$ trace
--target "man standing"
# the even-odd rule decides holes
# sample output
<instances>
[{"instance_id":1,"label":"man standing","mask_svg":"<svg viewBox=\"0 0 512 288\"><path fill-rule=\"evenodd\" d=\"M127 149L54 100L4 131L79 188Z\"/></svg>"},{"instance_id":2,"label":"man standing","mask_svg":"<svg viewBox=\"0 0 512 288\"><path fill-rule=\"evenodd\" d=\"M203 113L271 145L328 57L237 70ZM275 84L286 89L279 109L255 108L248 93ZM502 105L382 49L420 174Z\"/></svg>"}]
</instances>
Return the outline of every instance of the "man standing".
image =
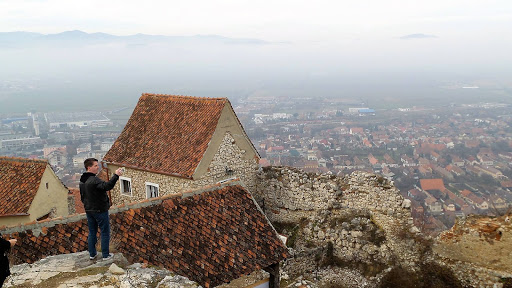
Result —
<instances>
[{"instance_id":1,"label":"man standing","mask_svg":"<svg viewBox=\"0 0 512 288\"><path fill-rule=\"evenodd\" d=\"M109 252L110 230L109 216L108 211L110 207L110 203L107 191L113 189L117 181L122 174L122 168L117 169L111 179L107 183L96 176L99 169L98 160L94 158L89 158L84 161L86 172L81 176L79 185L81 198L86 212L89 232L88 239L88 248L91 260L95 259L97 255L96 247L98 226L101 233L101 245L102 255L104 260L113 258L113 254Z\"/></svg>"}]
</instances>

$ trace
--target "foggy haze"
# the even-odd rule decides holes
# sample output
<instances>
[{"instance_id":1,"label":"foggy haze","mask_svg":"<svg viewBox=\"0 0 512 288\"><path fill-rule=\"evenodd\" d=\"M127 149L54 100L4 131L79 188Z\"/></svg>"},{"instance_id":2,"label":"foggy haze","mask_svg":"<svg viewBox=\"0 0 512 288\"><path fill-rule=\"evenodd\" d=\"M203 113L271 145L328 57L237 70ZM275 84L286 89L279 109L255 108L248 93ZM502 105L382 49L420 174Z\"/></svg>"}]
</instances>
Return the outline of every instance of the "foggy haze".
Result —
<instances>
[{"instance_id":1,"label":"foggy haze","mask_svg":"<svg viewBox=\"0 0 512 288\"><path fill-rule=\"evenodd\" d=\"M342 38L332 42L272 42L256 39L209 36L170 37L145 35L117 36L101 33L88 34L79 30L55 34L21 33L0 33L0 112L22 112L37 108L47 110L69 109L74 110L114 106L134 105L142 92L183 95L238 98L257 93L265 93L280 97L332 97L407 100L429 97L447 102L464 100L468 93L485 95L510 100L512 61L508 53L511 47L490 41L483 43L476 38L471 45L461 45L460 39L448 39L440 35L416 33L384 39ZM479 91L465 91L455 88L467 85L480 86Z\"/></svg>"}]
</instances>

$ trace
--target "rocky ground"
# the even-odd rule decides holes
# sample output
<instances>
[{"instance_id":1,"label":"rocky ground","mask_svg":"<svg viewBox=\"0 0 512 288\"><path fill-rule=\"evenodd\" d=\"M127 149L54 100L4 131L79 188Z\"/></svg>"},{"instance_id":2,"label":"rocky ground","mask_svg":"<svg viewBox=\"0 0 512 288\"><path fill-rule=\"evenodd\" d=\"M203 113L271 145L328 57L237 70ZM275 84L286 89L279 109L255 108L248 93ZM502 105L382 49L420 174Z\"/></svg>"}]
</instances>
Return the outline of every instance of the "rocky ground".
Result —
<instances>
[{"instance_id":1,"label":"rocky ground","mask_svg":"<svg viewBox=\"0 0 512 288\"><path fill-rule=\"evenodd\" d=\"M97 260L93 261L89 260L88 251L76 253L51 256L31 264L22 264L11 267L11 276L7 278L3 287L36 288L90 288L94 287L125 288L141 287L176 288L180 287L187 288L201 287L196 283L191 281L181 276L175 275L167 270L156 267L147 267L143 264L137 263L130 265L122 254L115 254L114 259L105 261Z\"/></svg>"}]
</instances>

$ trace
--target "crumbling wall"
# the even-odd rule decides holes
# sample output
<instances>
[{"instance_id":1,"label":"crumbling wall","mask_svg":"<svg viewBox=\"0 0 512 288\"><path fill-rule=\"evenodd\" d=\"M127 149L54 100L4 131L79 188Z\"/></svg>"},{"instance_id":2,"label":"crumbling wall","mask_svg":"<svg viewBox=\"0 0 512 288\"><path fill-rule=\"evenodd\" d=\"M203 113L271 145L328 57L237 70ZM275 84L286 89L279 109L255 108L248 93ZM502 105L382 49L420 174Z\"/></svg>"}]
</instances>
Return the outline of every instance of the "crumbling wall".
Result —
<instances>
[{"instance_id":1,"label":"crumbling wall","mask_svg":"<svg viewBox=\"0 0 512 288\"><path fill-rule=\"evenodd\" d=\"M288 236L288 244L294 253L294 258L287 260L283 273L285 278L301 275L322 275L323 279L345 282L339 278L341 269L349 268L367 276L383 273L390 267L402 267L414 273L432 261L453 272L463 284L478 287L500 287L500 278L512 276L497 269L489 269L469 262L459 261L453 258L449 260L436 258L431 251L433 240L422 237L413 225L409 207L411 202L403 198L391 182L379 175L358 171L342 177L306 173L298 169L287 167L264 167L260 173L257 191L253 194L263 208L268 218L275 224L278 231ZM491 238L496 239L501 235L496 228ZM484 238L485 233L472 232L478 237ZM497 226L484 222L486 229ZM508 230L503 228L505 237ZM510 224L502 217L501 221ZM504 224L499 227L510 227ZM507 242L502 238L499 242Z\"/></svg>"},{"instance_id":2,"label":"crumbling wall","mask_svg":"<svg viewBox=\"0 0 512 288\"><path fill-rule=\"evenodd\" d=\"M317 211L345 208L365 210L393 217L405 223L410 216L410 210L403 208L404 199L396 188L383 177L373 174L362 172L355 172L348 176L338 177L331 175L307 173L299 169L288 167L264 167L258 176L258 183L256 191L252 193L265 211L271 221L284 222L296 222L301 218L314 215Z\"/></svg>"},{"instance_id":3,"label":"crumbling wall","mask_svg":"<svg viewBox=\"0 0 512 288\"><path fill-rule=\"evenodd\" d=\"M465 285L469 287L492 287L495 283L499 283L501 279L512 279L512 255L511 251L512 239L512 224L510 220L512 214L496 217L477 215L471 215L464 218L459 218L451 229L440 234L434 247L434 251L439 258L439 262L446 266L450 267L459 278L463 280Z\"/></svg>"},{"instance_id":4,"label":"crumbling wall","mask_svg":"<svg viewBox=\"0 0 512 288\"><path fill-rule=\"evenodd\" d=\"M302 170L290 167L264 167L258 175L258 179L256 190L253 195L263 209L271 221L284 222L298 222L299 218L308 217L317 211L327 209L336 203L335 198L342 196L343 184L342 179L335 176L306 173Z\"/></svg>"},{"instance_id":5,"label":"crumbling wall","mask_svg":"<svg viewBox=\"0 0 512 288\"><path fill-rule=\"evenodd\" d=\"M387 180L377 175L358 171L343 177L308 173L289 167L266 167L260 173L258 187L255 197L264 208L267 217L277 225L286 228L280 230L291 238L292 245L304 260L312 261L308 253L321 253L317 249L325 249L330 242L333 247L331 255L347 265L351 263L363 263L378 270L392 261L398 261L412 268L419 259L416 250L404 244L397 236L404 229L410 228L410 212L398 190ZM306 272L311 263L302 264L300 259L293 265L304 266L304 270L290 269L299 274Z\"/></svg>"}]
</instances>

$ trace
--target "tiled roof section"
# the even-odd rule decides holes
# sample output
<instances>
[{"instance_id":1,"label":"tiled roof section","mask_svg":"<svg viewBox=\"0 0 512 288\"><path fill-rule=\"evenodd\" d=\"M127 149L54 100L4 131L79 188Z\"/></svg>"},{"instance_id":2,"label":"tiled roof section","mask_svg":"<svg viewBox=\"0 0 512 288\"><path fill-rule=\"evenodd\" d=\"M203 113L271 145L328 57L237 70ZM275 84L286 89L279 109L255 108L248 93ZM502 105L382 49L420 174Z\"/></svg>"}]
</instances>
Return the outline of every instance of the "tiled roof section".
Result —
<instances>
[{"instance_id":1,"label":"tiled roof section","mask_svg":"<svg viewBox=\"0 0 512 288\"><path fill-rule=\"evenodd\" d=\"M115 226L119 228L120 242L117 247L125 255L136 255L132 261L151 263L155 265L162 265L166 268L197 282L204 287L213 287L279 262L288 256L287 250L266 218L247 191L240 186L228 186L199 194L191 193L189 198L185 192L183 198L178 197L166 200L158 206L130 210L125 213L110 216Z\"/></svg>"},{"instance_id":2,"label":"tiled roof section","mask_svg":"<svg viewBox=\"0 0 512 288\"><path fill-rule=\"evenodd\" d=\"M225 186L218 185L200 190L153 199L112 208L110 212L111 226L111 245L133 262L142 262L162 267L195 281L205 288L217 286L231 281L252 272L279 262L289 256L287 249L253 199L250 193L241 186L229 184ZM32 263L47 256L69 253L87 250L87 240L88 228L85 214L77 214L64 218L49 219L8 228L0 227L3 238L16 238L19 242L11 249L10 258L13 264Z\"/></svg>"},{"instance_id":3,"label":"tiled roof section","mask_svg":"<svg viewBox=\"0 0 512 288\"><path fill-rule=\"evenodd\" d=\"M48 163L46 160L35 160L22 158L4 157L0 157L0 216L27 214L31 204L38 190L41 179Z\"/></svg>"},{"instance_id":4,"label":"tiled roof section","mask_svg":"<svg viewBox=\"0 0 512 288\"><path fill-rule=\"evenodd\" d=\"M438 190L443 191L446 189L444 185L443 179L437 178L439 179L420 179L420 185L422 189L426 191L431 190Z\"/></svg>"},{"instance_id":5,"label":"tiled roof section","mask_svg":"<svg viewBox=\"0 0 512 288\"><path fill-rule=\"evenodd\" d=\"M123 131L106 155L103 160L107 162L121 164L125 166L187 178L191 178L195 170L199 164L206 150L215 130L223 108L228 101L226 98L203 98L171 95L149 94L143 94L140 99Z\"/></svg>"}]
</instances>

